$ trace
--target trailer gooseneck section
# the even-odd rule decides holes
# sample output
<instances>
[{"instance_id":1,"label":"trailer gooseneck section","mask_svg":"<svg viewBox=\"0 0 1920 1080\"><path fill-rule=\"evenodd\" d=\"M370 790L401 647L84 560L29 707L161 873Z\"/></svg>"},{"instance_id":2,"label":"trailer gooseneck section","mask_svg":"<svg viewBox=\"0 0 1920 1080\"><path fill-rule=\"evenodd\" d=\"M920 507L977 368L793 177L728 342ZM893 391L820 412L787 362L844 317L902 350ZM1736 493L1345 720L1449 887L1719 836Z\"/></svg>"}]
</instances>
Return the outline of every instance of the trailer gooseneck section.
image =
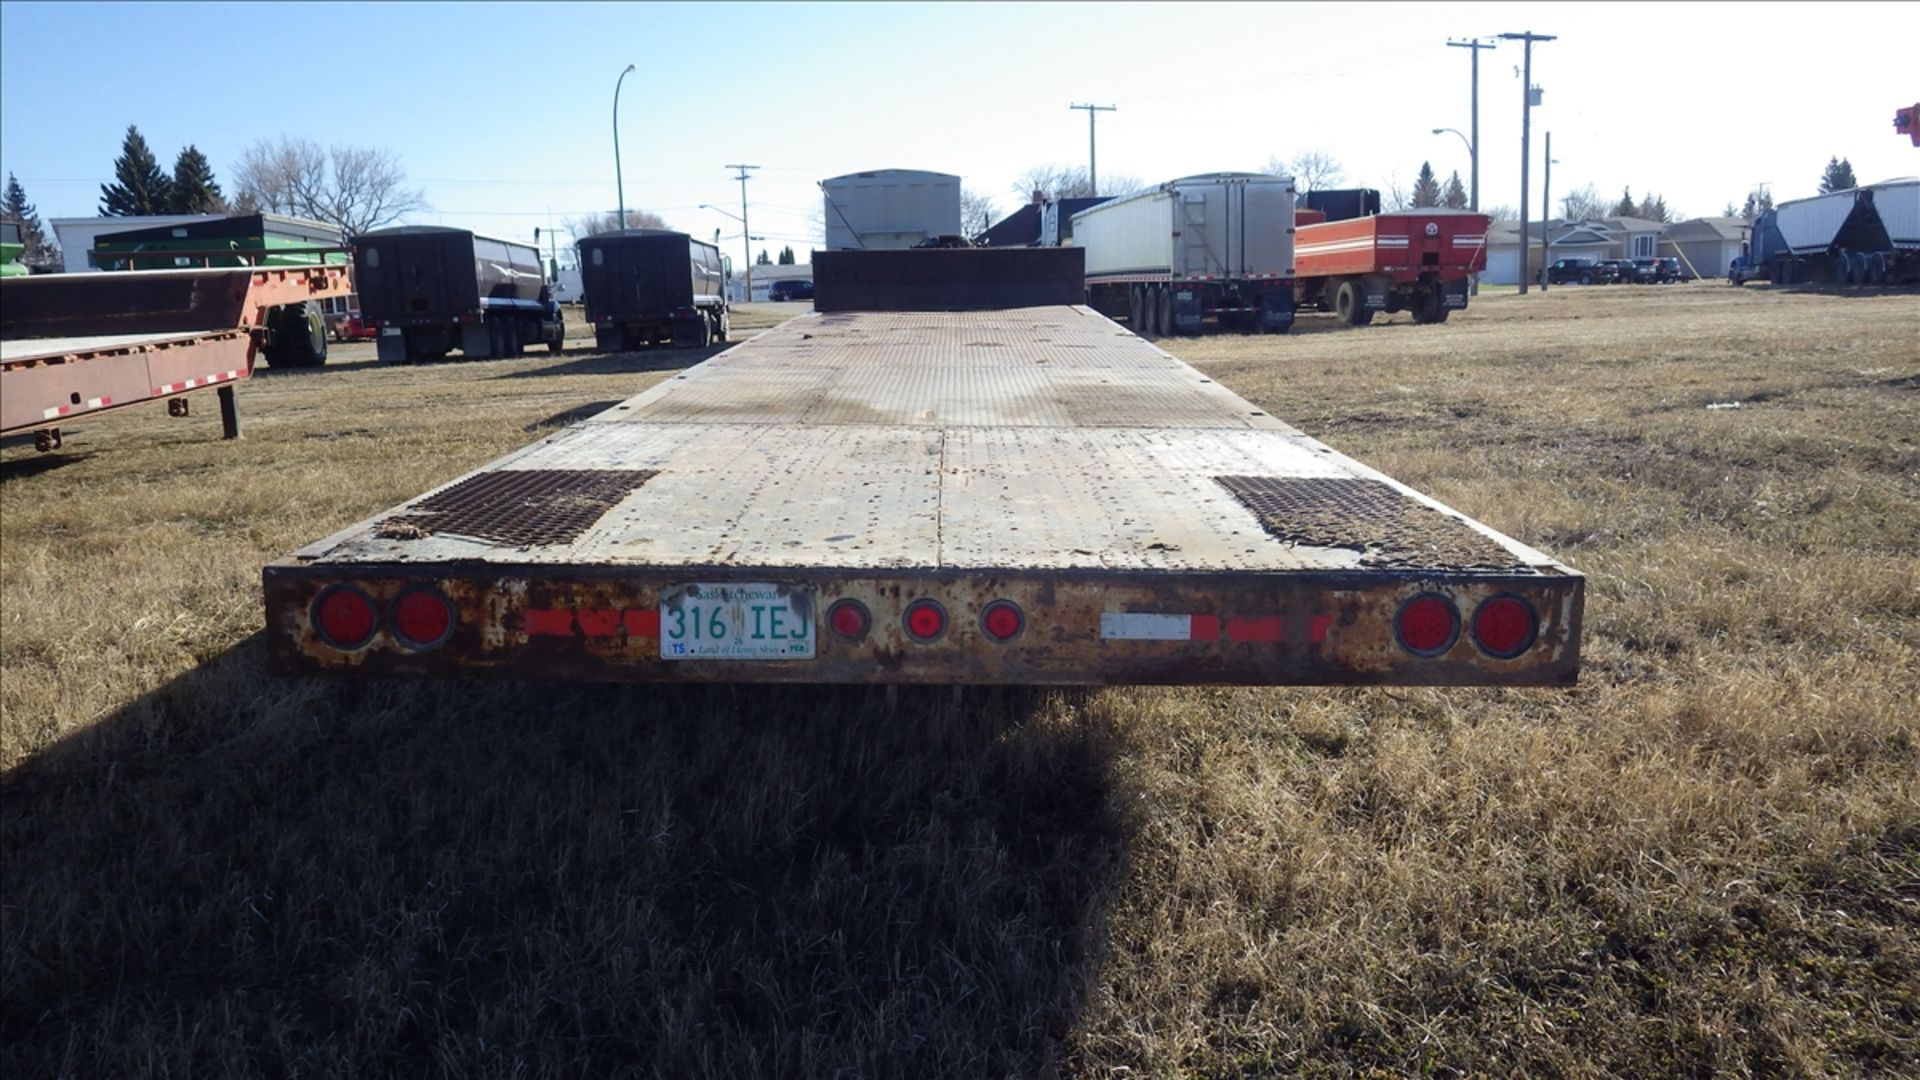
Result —
<instances>
[{"instance_id":1,"label":"trailer gooseneck section","mask_svg":"<svg viewBox=\"0 0 1920 1080\"><path fill-rule=\"evenodd\" d=\"M831 311L800 316L569 429L274 563L264 570L271 658L281 673L368 676L491 676L594 680L1052 684L1231 683L1570 684L1577 673L1584 579L1569 569L1333 451L1083 305L976 311L885 311L896 275L821 266L821 294ZM1034 252L932 252L950 265L1003 259L1011 279ZM1037 253L1062 279L1041 291L1072 288L1080 268L1059 249Z\"/></svg>"}]
</instances>

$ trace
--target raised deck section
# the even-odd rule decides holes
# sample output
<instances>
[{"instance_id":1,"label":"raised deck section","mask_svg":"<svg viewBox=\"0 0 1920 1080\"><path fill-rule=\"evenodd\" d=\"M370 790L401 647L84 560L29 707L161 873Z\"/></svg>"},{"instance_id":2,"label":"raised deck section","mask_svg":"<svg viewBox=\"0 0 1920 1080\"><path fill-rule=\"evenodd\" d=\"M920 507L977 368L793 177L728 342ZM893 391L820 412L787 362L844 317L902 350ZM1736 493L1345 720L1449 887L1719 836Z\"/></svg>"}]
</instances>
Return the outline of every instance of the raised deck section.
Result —
<instances>
[{"instance_id":1,"label":"raised deck section","mask_svg":"<svg viewBox=\"0 0 1920 1080\"><path fill-rule=\"evenodd\" d=\"M266 569L271 649L281 670L405 674L490 673L580 678L1043 683L1248 682L1563 683L1575 675L1582 579L1545 556L1458 515L1296 431L1102 316L1079 306L964 313L857 313L805 315L463 479L297 552ZM675 609L725 583L757 583L796 597L782 617L812 620L807 657L673 659ZM1406 600L1443 594L1465 620L1490 596L1519 596L1539 615L1529 648L1510 660L1486 656L1464 628L1446 649L1420 656L1399 641L1394 618ZM393 623L395 600L422 585L451 597L455 627L427 648L404 645ZM329 586L352 588L386 614L367 642L332 642L313 625ZM859 602L871 627L850 641L822 614L839 599ZM938 603L946 622L929 641L907 619L915 599ZM1017 633L998 641L985 613L995 601L1010 601L1022 616Z\"/></svg>"}]
</instances>

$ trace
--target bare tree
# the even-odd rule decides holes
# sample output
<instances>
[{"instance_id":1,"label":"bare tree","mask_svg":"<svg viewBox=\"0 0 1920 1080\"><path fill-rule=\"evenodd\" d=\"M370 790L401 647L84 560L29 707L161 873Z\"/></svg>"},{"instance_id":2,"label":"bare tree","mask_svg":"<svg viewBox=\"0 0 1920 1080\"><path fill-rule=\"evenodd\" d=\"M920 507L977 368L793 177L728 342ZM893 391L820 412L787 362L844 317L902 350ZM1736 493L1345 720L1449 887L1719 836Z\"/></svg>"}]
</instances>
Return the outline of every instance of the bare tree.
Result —
<instances>
[{"instance_id":1,"label":"bare tree","mask_svg":"<svg viewBox=\"0 0 1920 1080\"><path fill-rule=\"evenodd\" d=\"M617 231L621 228L618 211L606 211L566 220L566 228L577 238ZM626 211L626 227L630 229L665 229L670 228L662 217L653 212L630 208Z\"/></svg>"},{"instance_id":2,"label":"bare tree","mask_svg":"<svg viewBox=\"0 0 1920 1080\"><path fill-rule=\"evenodd\" d=\"M1397 169L1390 173L1388 180L1381 190L1383 202L1387 210L1398 211L1409 209L1413 206L1413 196L1406 184L1401 181Z\"/></svg>"},{"instance_id":3,"label":"bare tree","mask_svg":"<svg viewBox=\"0 0 1920 1080\"><path fill-rule=\"evenodd\" d=\"M1050 164L1029 168L1014 181L1012 189L1024 202L1031 201L1036 192L1049 201L1067 198L1091 197L1096 194L1088 181L1087 170L1079 167L1065 167ZM1099 177L1099 195L1112 196L1132 194L1145 189L1146 185L1134 177L1118 174L1105 174Z\"/></svg>"},{"instance_id":4,"label":"bare tree","mask_svg":"<svg viewBox=\"0 0 1920 1080\"><path fill-rule=\"evenodd\" d=\"M1561 197L1561 214L1564 219L1576 222L1599 218L1607 215L1612 206L1599 192L1594 184L1590 183L1583 187L1569 192Z\"/></svg>"},{"instance_id":5,"label":"bare tree","mask_svg":"<svg viewBox=\"0 0 1920 1080\"><path fill-rule=\"evenodd\" d=\"M1309 149L1285 160L1276 156L1269 160L1266 171L1275 175L1289 175L1294 178L1297 191L1303 193L1332 188L1345 182L1343 166L1334 155L1323 149Z\"/></svg>"},{"instance_id":6,"label":"bare tree","mask_svg":"<svg viewBox=\"0 0 1920 1080\"><path fill-rule=\"evenodd\" d=\"M308 138L283 136L276 141L260 140L247 148L238 167L235 204L337 224L351 237L390 224L427 206L422 190L405 186L405 174L394 152L377 148L336 146L327 151Z\"/></svg>"},{"instance_id":7,"label":"bare tree","mask_svg":"<svg viewBox=\"0 0 1920 1080\"><path fill-rule=\"evenodd\" d=\"M1481 212L1493 221L1518 221L1518 209L1509 204L1501 204L1495 206L1482 208Z\"/></svg>"},{"instance_id":8,"label":"bare tree","mask_svg":"<svg viewBox=\"0 0 1920 1080\"><path fill-rule=\"evenodd\" d=\"M961 190L961 211L962 233L969 237L978 236L990 227L999 213L996 202L991 196L964 186Z\"/></svg>"}]
</instances>

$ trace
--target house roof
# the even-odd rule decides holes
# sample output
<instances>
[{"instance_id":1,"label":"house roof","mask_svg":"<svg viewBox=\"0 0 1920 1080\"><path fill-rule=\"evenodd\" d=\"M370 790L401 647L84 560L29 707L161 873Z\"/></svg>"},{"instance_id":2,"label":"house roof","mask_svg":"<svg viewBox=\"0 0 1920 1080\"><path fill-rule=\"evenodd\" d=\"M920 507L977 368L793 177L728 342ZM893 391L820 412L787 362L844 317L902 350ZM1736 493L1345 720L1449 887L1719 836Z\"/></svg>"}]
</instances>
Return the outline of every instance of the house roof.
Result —
<instances>
[{"instance_id":1,"label":"house roof","mask_svg":"<svg viewBox=\"0 0 1920 1080\"><path fill-rule=\"evenodd\" d=\"M1708 217L1693 219L1670 226L1666 230L1669 238L1678 241L1720 240L1737 241L1744 239L1752 224L1747 219L1738 217Z\"/></svg>"}]
</instances>

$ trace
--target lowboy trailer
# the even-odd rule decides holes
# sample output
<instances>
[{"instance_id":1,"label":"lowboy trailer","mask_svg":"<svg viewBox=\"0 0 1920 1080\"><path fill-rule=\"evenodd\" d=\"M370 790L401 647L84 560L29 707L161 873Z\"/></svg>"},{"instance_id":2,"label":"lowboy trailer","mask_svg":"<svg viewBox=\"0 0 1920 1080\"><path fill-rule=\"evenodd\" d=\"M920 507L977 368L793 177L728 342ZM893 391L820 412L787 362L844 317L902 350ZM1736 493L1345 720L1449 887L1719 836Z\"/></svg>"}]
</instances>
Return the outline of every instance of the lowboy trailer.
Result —
<instances>
[{"instance_id":1,"label":"lowboy trailer","mask_svg":"<svg viewBox=\"0 0 1920 1080\"><path fill-rule=\"evenodd\" d=\"M277 310L350 293L347 266L335 265L133 271L104 274L68 274L10 278L0 284L0 437L32 433L40 451L56 450L63 444L61 427L80 417L165 399L171 415L188 416L187 395L212 386L219 394L225 438L238 438L240 431L234 385L251 375L264 350Z\"/></svg>"},{"instance_id":2,"label":"lowboy trailer","mask_svg":"<svg viewBox=\"0 0 1920 1080\"><path fill-rule=\"evenodd\" d=\"M899 310L905 297L944 296L935 306L1072 296L1083 272L1075 249L984 249L923 252L816 252L817 312L799 316L593 417L264 568L270 663L280 674L376 677L488 676L578 680L987 684L1571 684L1577 676L1584 584L1580 574L1334 451L1084 305L1060 302L986 310ZM901 260L923 255L961 286L931 291Z\"/></svg>"}]
</instances>

